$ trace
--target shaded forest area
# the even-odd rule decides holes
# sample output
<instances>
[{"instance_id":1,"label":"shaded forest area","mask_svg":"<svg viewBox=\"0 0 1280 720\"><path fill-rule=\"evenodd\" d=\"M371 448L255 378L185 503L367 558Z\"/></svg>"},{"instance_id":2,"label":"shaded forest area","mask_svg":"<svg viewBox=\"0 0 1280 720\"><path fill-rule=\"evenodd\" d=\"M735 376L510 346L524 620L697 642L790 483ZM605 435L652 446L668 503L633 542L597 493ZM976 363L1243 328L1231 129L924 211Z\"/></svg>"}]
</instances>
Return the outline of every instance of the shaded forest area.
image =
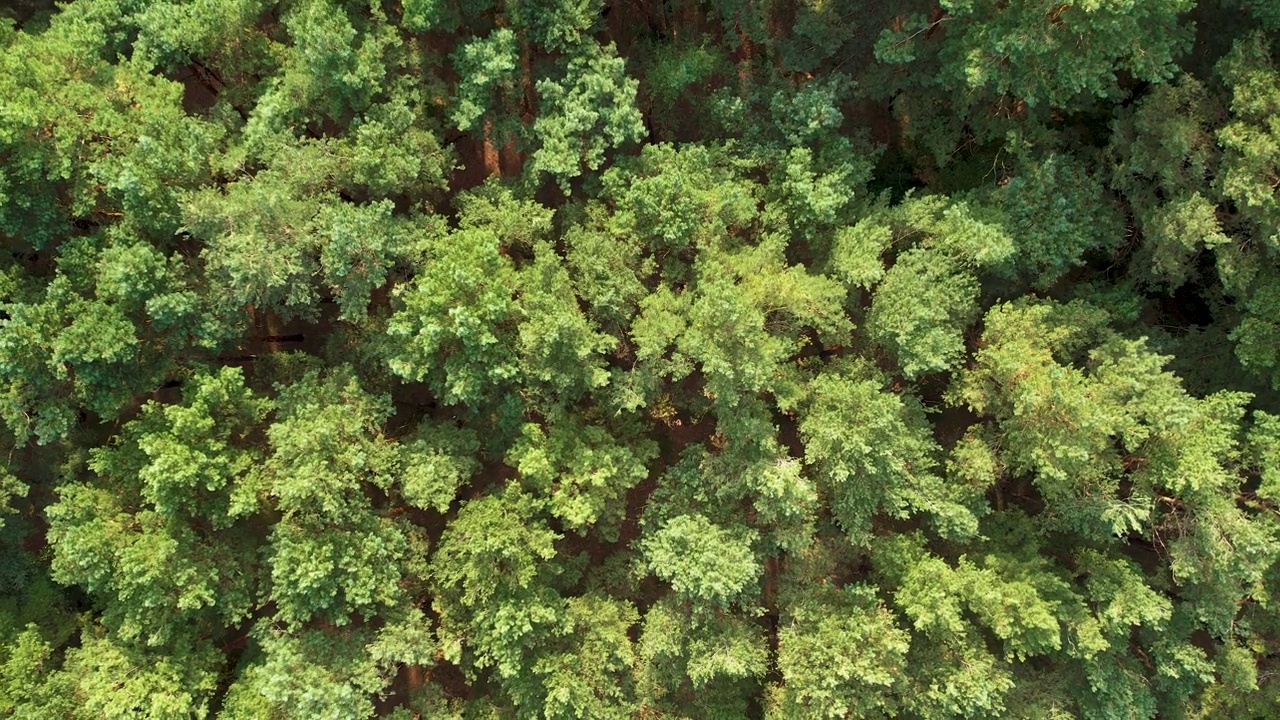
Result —
<instances>
[{"instance_id":1,"label":"shaded forest area","mask_svg":"<svg viewBox=\"0 0 1280 720\"><path fill-rule=\"evenodd\" d=\"M905 0L282 0L17 0L0 9L0 482L0 716L20 718L421 719L1270 718L1280 698L1280 396L1280 5L1272 0Z\"/></svg>"}]
</instances>

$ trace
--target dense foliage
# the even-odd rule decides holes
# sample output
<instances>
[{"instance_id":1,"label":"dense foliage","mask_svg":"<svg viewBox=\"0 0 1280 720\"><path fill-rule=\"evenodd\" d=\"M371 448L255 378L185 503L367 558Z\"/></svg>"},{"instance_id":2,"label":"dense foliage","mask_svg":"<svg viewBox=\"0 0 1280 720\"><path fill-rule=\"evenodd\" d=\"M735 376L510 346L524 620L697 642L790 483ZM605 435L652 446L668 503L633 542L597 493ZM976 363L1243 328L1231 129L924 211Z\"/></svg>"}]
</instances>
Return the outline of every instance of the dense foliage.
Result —
<instances>
[{"instance_id":1,"label":"dense foliage","mask_svg":"<svg viewBox=\"0 0 1280 720\"><path fill-rule=\"evenodd\" d=\"M428 719L1264 718L1280 709L1280 429L1280 6L1273 0L910 0L885 4L837 0L118 0L18 1L0 9L0 657L0 716L17 718Z\"/></svg>"}]
</instances>

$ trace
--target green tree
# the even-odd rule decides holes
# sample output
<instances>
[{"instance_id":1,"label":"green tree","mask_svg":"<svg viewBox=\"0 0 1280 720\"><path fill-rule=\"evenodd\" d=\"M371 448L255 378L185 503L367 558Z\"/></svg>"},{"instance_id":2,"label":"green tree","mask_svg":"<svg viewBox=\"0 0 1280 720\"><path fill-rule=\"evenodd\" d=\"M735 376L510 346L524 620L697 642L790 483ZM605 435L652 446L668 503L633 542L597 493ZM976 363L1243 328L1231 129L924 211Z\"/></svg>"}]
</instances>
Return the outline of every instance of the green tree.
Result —
<instances>
[{"instance_id":1,"label":"green tree","mask_svg":"<svg viewBox=\"0 0 1280 720\"><path fill-rule=\"evenodd\" d=\"M53 577L61 583L78 585L102 600L102 622L123 640L161 646L188 637L196 627L211 633L241 622L255 607L259 586L257 554L261 547L248 519L259 509L249 472L262 462L262 452L248 441L271 406L246 388L239 372L231 368L193 377L184 390L184 403L176 405L147 404L138 418L125 425L116 446L97 449L90 455L91 478L60 484L58 501L47 508Z\"/></svg>"},{"instance_id":2,"label":"green tree","mask_svg":"<svg viewBox=\"0 0 1280 720\"><path fill-rule=\"evenodd\" d=\"M499 237L489 228L469 228L453 232L440 243L424 273L411 285L400 290L403 306L391 318L386 332L399 342L390 361L393 372L413 381L426 381L445 402L480 405L516 379L519 367L516 352L517 309L514 297L518 281L517 274L509 259L501 253Z\"/></svg>"},{"instance_id":3,"label":"green tree","mask_svg":"<svg viewBox=\"0 0 1280 720\"><path fill-rule=\"evenodd\" d=\"M788 608L786 626L779 631L778 664L782 679L772 690L767 716L803 718L888 717L896 713L898 702L891 691L901 680L908 643L908 635L896 626L892 614L877 602L870 588L852 586L841 589L813 589L802 603Z\"/></svg>"},{"instance_id":4,"label":"green tree","mask_svg":"<svg viewBox=\"0 0 1280 720\"><path fill-rule=\"evenodd\" d=\"M545 429L535 424L526 424L508 454L507 463L519 472L522 484L548 501L548 512L561 521L566 529L582 534L593 528L605 536L616 538L619 526L626 517L626 493L650 474L646 465L657 453L652 444L641 439L633 439L627 444L620 442L606 428L569 416L552 420Z\"/></svg>"},{"instance_id":5,"label":"green tree","mask_svg":"<svg viewBox=\"0 0 1280 720\"><path fill-rule=\"evenodd\" d=\"M544 173L549 174L565 188L567 179L580 175L584 167L588 170L598 170L604 161L606 151L642 139L644 132L641 116L634 104L638 82L627 76L624 61L612 46L601 46L591 43L587 50L573 55L566 65L563 78L539 80L536 85L539 99L539 113L530 131L538 145L531 155L528 171L535 178Z\"/></svg>"},{"instance_id":6,"label":"green tree","mask_svg":"<svg viewBox=\"0 0 1280 720\"><path fill-rule=\"evenodd\" d=\"M445 659L461 664L471 673L491 667L500 679L516 678L527 671L528 651L558 634L564 621L565 601L551 582L558 571L555 543L560 538L540 519L543 503L511 484L503 491L468 501L447 528L432 558L433 607L440 617L439 635Z\"/></svg>"}]
</instances>

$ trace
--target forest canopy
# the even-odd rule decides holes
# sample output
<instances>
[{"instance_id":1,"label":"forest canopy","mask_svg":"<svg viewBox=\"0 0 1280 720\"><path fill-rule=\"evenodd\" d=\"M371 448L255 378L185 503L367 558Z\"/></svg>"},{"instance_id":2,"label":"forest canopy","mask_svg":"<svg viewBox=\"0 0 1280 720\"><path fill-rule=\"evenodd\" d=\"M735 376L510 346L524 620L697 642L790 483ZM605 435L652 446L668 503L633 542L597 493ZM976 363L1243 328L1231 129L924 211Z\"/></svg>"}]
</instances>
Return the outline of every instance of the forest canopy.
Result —
<instances>
[{"instance_id":1,"label":"forest canopy","mask_svg":"<svg viewBox=\"0 0 1280 720\"><path fill-rule=\"evenodd\" d=\"M79 720L642 719L1269 718L1280 701L1280 463L1280 5L1273 0L903 0L44 0L16 0L0 8L0 659L0 717Z\"/></svg>"}]
</instances>

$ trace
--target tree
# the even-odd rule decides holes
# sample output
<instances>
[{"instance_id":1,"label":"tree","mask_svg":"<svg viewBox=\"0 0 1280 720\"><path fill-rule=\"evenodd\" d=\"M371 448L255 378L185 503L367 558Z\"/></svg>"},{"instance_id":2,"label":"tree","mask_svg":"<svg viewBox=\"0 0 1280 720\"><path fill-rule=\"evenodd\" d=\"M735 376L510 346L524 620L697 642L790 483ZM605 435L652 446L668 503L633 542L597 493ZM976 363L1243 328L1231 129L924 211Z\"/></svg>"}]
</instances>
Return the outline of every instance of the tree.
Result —
<instances>
[{"instance_id":1,"label":"tree","mask_svg":"<svg viewBox=\"0 0 1280 720\"><path fill-rule=\"evenodd\" d=\"M944 2L929 15L920 8L895 18L892 26L884 29L875 45L876 59L889 66L900 65L888 87L900 93L894 106L900 117L909 118L909 131L943 166L969 134L981 143L1039 135L1047 118L1043 108L1088 108L1092 100L1121 97L1120 75L1155 83L1173 76L1175 59L1189 46L1190 34L1178 18L1192 6L1187 2L1168 3L1157 8L1029 2L1009 9L996 2Z\"/></svg>"},{"instance_id":2,"label":"tree","mask_svg":"<svg viewBox=\"0 0 1280 720\"><path fill-rule=\"evenodd\" d=\"M499 238L489 228L472 228L454 232L437 249L438 254L421 277L401 294L404 307L391 317L387 330L390 337L402 339L395 355L390 358L392 372L415 381L426 381L445 402L478 405L494 398L495 393L516 378L518 370L515 342L517 313L514 297L517 275L508 258L500 253ZM444 357L443 365L436 362L436 357Z\"/></svg>"},{"instance_id":3,"label":"tree","mask_svg":"<svg viewBox=\"0 0 1280 720\"><path fill-rule=\"evenodd\" d=\"M697 613L669 595L649 609L645 616L638 647L637 682L639 695L644 707L702 718L727 717L746 713L750 696L758 692L760 681L767 671L768 651L759 626L736 614Z\"/></svg>"},{"instance_id":4,"label":"tree","mask_svg":"<svg viewBox=\"0 0 1280 720\"><path fill-rule=\"evenodd\" d=\"M375 509L368 494L373 489L386 493L398 473L400 454L380 430L390 411L385 398L366 394L347 367L323 378L312 370L280 391L275 422L266 430L272 453L254 479L281 516L272 528L267 561L277 618L294 629L318 618L337 626L347 625L357 613L366 620L406 601L402 583L412 539L403 524Z\"/></svg>"},{"instance_id":5,"label":"tree","mask_svg":"<svg viewBox=\"0 0 1280 720\"><path fill-rule=\"evenodd\" d=\"M1276 131L1273 120L1280 84L1280 75L1272 63L1267 40L1259 33L1236 41L1230 53L1219 64L1219 71L1232 88L1231 121L1218 132L1218 139L1223 149L1223 168L1220 178L1222 192L1251 225L1263 257L1273 257L1280 235L1280 218L1274 211L1275 190L1273 179L1279 159L1273 148ZM1243 277L1223 277L1232 294L1243 297L1244 314L1232 333L1241 363L1256 372L1272 371L1272 384L1280 381L1274 370L1278 363L1271 343L1277 331L1271 314L1280 298L1276 291L1276 282L1265 261L1260 258L1233 262Z\"/></svg>"},{"instance_id":6,"label":"tree","mask_svg":"<svg viewBox=\"0 0 1280 720\"><path fill-rule=\"evenodd\" d=\"M557 572L555 541L560 538L539 519L543 503L512 485L498 493L468 501L446 530L432 559L433 607L440 617L439 634L445 659L461 664L471 673L491 667L501 679L512 679L527 671L527 650L558 634L563 618L565 601L550 582Z\"/></svg>"},{"instance_id":7,"label":"tree","mask_svg":"<svg viewBox=\"0 0 1280 720\"><path fill-rule=\"evenodd\" d=\"M651 572L669 583L676 594L702 605L725 607L734 601L751 593L758 573L757 565L751 546L751 537L718 527L701 515L681 515L670 519L661 527L645 538L642 545Z\"/></svg>"},{"instance_id":8,"label":"tree","mask_svg":"<svg viewBox=\"0 0 1280 720\"><path fill-rule=\"evenodd\" d=\"M534 424L526 424L508 454L507 463L519 472L522 484L548 501L548 511L570 530L582 534L593 528L604 535L616 537L619 526L626 516L626 492L650 475L646 464L657 454L652 444L640 439L633 439L627 444L620 443L606 428L585 422L571 415L552 421L546 429Z\"/></svg>"},{"instance_id":9,"label":"tree","mask_svg":"<svg viewBox=\"0 0 1280 720\"><path fill-rule=\"evenodd\" d=\"M579 307L567 272L551 246L542 244L535 248L536 259L522 274L519 310L522 320L518 329L521 365L526 384L533 393L542 390L547 405L572 404L585 394L608 383L603 353L616 345L618 339L597 331Z\"/></svg>"},{"instance_id":10,"label":"tree","mask_svg":"<svg viewBox=\"0 0 1280 720\"><path fill-rule=\"evenodd\" d=\"M567 615L570 625L561 644L565 649L541 656L534 664L533 673L542 681L541 702L531 703L531 708L541 707L541 714L553 718L632 718L637 708L631 674L635 651L628 633L638 620L638 613L630 604L604 595L593 594L568 599Z\"/></svg>"},{"instance_id":11,"label":"tree","mask_svg":"<svg viewBox=\"0 0 1280 720\"><path fill-rule=\"evenodd\" d=\"M871 588L848 587L840 589L814 590L804 603L788 608L787 625L779 631L778 662L783 681L773 688L768 716L805 718L888 717L895 713L897 704L891 693L900 678L908 645L907 634L894 625L892 614L876 602Z\"/></svg>"},{"instance_id":12,"label":"tree","mask_svg":"<svg viewBox=\"0 0 1280 720\"><path fill-rule=\"evenodd\" d=\"M864 544L870 540L872 521L882 513L904 518L913 511L930 514L942 534L962 538L977 533L977 516L984 511L980 485L947 484L936 474L938 449L931 436L920 405L882 390L883 385L867 368L847 367L820 373L811 383L812 399L798 425L805 445L805 460L822 483L833 516L854 544Z\"/></svg>"},{"instance_id":13,"label":"tree","mask_svg":"<svg viewBox=\"0 0 1280 720\"><path fill-rule=\"evenodd\" d=\"M638 82L626 76L624 60L616 55L613 46L602 47L592 43L587 51L574 55L566 64L563 79L540 79L536 85L540 103L539 114L530 131L538 146L532 153L528 172L536 179L543 173L549 174L565 188L567 179L580 175L583 167L595 171L601 167L607 150L640 140L645 132L640 115L634 104Z\"/></svg>"},{"instance_id":14,"label":"tree","mask_svg":"<svg viewBox=\"0 0 1280 720\"><path fill-rule=\"evenodd\" d=\"M147 404L138 418L125 425L117 446L98 449L90 457L91 479L61 484L58 501L48 507L49 541L54 551L52 566L54 580L80 586L103 600L102 622L123 640L163 646L186 637L198 626L210 631L238 623L250 614L259 591L257 571L259 544L246 518L259 510L249 472L263 460L261 452L246 441L272 406L247 389L239 372L230 368L192 378L182 405Z\"/></svg>"}]
</instances>

